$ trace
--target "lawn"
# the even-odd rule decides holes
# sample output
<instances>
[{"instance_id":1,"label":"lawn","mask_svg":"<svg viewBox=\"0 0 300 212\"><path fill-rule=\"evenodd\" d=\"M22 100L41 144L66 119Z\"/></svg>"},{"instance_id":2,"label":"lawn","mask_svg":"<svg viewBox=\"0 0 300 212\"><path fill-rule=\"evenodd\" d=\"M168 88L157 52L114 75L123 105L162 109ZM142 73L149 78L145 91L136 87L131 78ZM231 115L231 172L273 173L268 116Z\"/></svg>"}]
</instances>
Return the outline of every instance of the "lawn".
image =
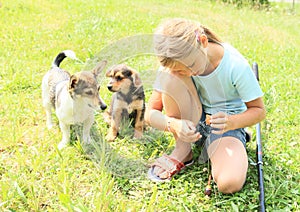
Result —
<instances>
[{"instance_id":1,"label":"lawn","mask_svg":"<svg viewBox=\"0 0 300 212\"><path fill-rule=\"evenodd\" d=\"M96 120L92 130L93 140L92 145L81 145L78 131L81 127L74 128L72 135L72 145L60 151L56 148L62 136L57 125L50 132L45 126L45 114L41 102L41 80L44 74L50 67L53 59L62 50L73 49L82 62L66 59L61 66L72 73L85 69L90 69L99 59L106 58L110 65L123 62L133 67L140 72L148 99L158 63L151 49L151 35L158 24L164 19L170 17L183 17L197 20L213 29L226 41L235 46L251 63L255 61L259 64L261 86L264 92L264 99L267 110L267 118L262 123L262 130L266 210L271 211L300 211L300 150L299 146L300 76L300 4L296 4L292 11L291 4L275 4L267 11L260 11L247 8L238 8L215 1L177 0L179 1L141 0L128 1L124 0L61 0L15 0L13 1L1 1L0 6L0 177L0 211L255 211L259 209L257 174L256 166L250 165L246 183L242 191L231 195L225 195L217 191L216 185L212 184L213 193L209 199L203 193L208 178L207 165L198 162L176 176L170 183L160 184L151 182L146 178L147 164L154 159L166 152L171 152L174 144L172 137L150 128L146 131L143 139L137 140L131 138L132 129L123 130L120 136L115 142L107 143L104 138L108 128L103 119L100 111L96 113ZM109 106L111 94L106 88L107 79L103 75L99 78L102 84L100 94ZM255 140L248 144L249 163L255 160ZM194 147L195 159L199 154L199 150ZM255 138L254 126L252 130Z\"/></svg>"}]
</instances>

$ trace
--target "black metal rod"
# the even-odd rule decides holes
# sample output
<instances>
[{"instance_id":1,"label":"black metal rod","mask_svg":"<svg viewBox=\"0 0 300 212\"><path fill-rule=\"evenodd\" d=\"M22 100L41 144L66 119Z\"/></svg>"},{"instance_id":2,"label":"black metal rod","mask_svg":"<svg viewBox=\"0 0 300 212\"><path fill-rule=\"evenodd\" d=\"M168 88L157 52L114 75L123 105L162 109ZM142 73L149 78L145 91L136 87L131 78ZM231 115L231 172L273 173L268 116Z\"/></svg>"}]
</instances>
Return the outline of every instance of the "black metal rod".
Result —
<instances>
[{"instance_id":1,"label":"black metal rod","mask_svg":"<svg viewBox=\"0 0 300 212\"><path fill-rule=\"evenodd\" d=\"M259 189L260 195L259 193L260 209L261 212L265 212L265 202L264 187L263 168L263 162L262 155L263 157L261 138L261 125L262 124L258 123L256 125L256 145L257 163L258 177ZM259 81L258 67L257 63L253 63L252 68L255 74L258 81Z\"/></svg>"},{"instance_id":2,"label":"black metal rod","mask_svg":"<svg viewBox=\"0 0 300 212\"><path fill-rule=\"evenodd\" d=\"M260 211L263 212L265 211L265 203L264 186L263 169L262 151L261 136L261 127L259 122L256 126L257 147L257 165L258 175L259 185L259 189L260 195L259 193L260 205Z\"/></svg>"}]
</instances>

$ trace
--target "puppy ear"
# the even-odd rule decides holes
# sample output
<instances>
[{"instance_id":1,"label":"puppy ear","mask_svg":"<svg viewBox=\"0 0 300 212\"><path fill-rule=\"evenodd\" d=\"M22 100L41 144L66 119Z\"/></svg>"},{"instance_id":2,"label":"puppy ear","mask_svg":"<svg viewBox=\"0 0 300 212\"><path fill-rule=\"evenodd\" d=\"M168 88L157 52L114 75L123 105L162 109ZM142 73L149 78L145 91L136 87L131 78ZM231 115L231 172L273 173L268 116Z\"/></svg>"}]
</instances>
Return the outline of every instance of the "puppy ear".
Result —
<instances>
[{"instance_id":1,"label":"puppy ear","mask_svg":"<svg viewBox=\"0 0 300 212\"><path fill-rule=\"evenodd\" d=\"M74 89L76 85L78 82L78 77L76 75L72 75L70 78L69 83L69 91Z\"/></svg>"},{"instance_id":2,"label":"puppy ear","mask_svg":"<svg viewBox=\"0 0 300 212\"><path fill-rule=\"evenodd\" d=\"M137 87L142 85L142 83L141 78L140 78L138 73L136 72L132 72L133 81L135 86Z\"/></svg>"},{"instance_id":3,"label":"puppy ear","mask_svg":"<svg viewBox=\"0 0 300 212\"><path fill-rule=\"evenodd\" d=\"M113 72L114 69L115 71L116 65L111 66L113 67L108 68L108 70L106 72L106 77L113 77L111 76L115 73L111 73Z\"/></svg>"},{"instance_id":4,"label":"puppy ear","mask_svg":"<svg viewBox=\"0 0 300 212\"><path fill-rule=\"evenodd\" d=\"M128 78L133 75L133 71L131 69L127 68L126 69L122 71L122 75L127 78Z\"/></svg>"},{"instance_id":5,"label":"puppy ear","mask_svg":"<svg viewBox=\"0 0 300 212\"><path fill-rule=\"evenodd\" d=\"M107 70L106 75L106 77L110 77L111 75L111 73L112 69L108 69L110 70Z\"/></svg>"},{"instance_id":6,"label":"puppy ear","mask_svg":"<svg viewBox=\"0 0 300 212\"><path fill-rule=\"evenodd\" d=\"M92 71L93 74L97 77L101 72L107 64L107 61L105 60L103 60L98 64L97 65Z\"/></svg>"}]
</instances>

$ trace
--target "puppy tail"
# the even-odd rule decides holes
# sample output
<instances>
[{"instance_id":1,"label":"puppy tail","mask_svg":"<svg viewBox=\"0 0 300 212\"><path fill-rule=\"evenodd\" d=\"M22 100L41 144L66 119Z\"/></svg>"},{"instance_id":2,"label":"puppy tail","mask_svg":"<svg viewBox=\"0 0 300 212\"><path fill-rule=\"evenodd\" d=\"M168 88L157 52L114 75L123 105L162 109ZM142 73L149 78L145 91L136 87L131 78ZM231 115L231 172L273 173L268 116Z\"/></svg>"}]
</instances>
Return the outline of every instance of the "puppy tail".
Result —
<instances>
[{"instance_id":1,"label":"puppy tail","mask_svg":"<svg viewBox=\"0 0 300 212\"><path fill-rule=\"evenodd\" d=\"M52 67L59 67L61 62L67 57L68 57L75 60L79 60L76 56L76 54L71 50L65 50L61 52L57 55L52 64Z\"/></svg>"}]
</instances>

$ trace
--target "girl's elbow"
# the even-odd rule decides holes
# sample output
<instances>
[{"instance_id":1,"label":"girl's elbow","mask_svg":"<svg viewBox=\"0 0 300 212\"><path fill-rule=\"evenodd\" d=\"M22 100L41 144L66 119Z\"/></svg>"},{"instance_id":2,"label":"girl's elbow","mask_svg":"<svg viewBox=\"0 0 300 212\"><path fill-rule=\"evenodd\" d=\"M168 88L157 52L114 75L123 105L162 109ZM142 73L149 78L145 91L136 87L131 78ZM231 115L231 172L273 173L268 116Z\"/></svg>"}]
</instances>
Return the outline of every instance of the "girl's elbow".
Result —
<instances>
[{"instance_id":1,"label":"girl's elbow","mask_svg":"<svg viewBox=\"0 0 300 212\"><path fill-rule=\"evenodd\" d=\"M264 106L261 110L260 120L262 121L263 120L266 118L266 110Z\"/></svg>"}]
</instances>

